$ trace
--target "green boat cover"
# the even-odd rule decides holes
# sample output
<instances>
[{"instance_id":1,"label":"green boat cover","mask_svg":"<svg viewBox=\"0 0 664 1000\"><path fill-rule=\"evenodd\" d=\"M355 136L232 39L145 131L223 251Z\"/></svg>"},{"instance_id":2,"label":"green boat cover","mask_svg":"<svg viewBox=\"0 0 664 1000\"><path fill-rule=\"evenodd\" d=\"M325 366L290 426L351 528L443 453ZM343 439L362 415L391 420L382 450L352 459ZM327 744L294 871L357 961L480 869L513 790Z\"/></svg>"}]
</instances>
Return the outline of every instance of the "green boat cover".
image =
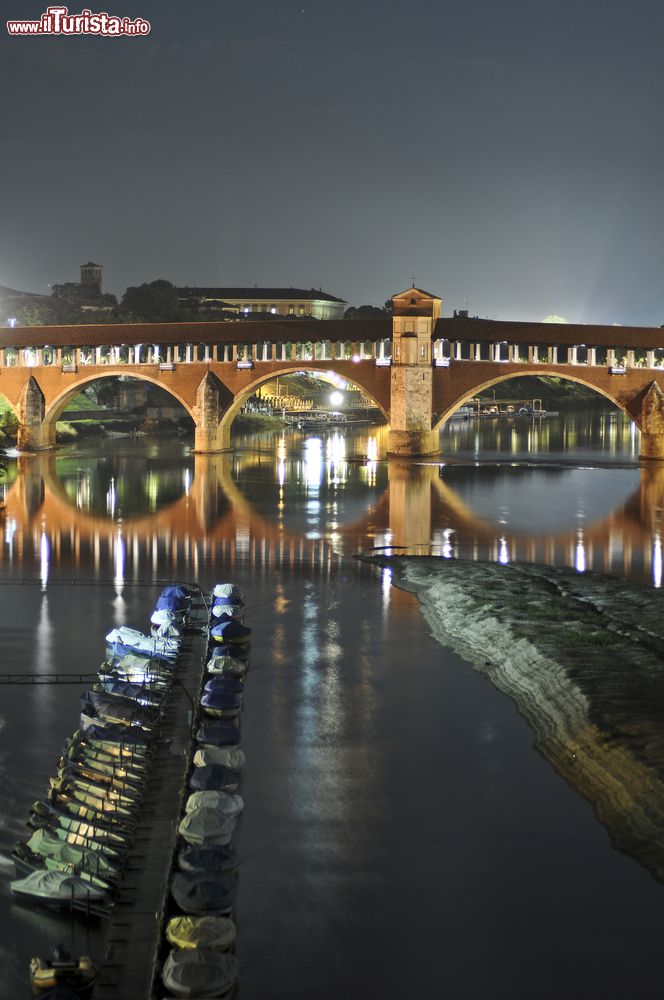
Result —
<instances>
[{"instance_id":1,"label":"green boat cover","mask_svg":"<svg viewBox=\"0 0 664 1000\"><path fill-rule=\"evenodd\" d=\"M27 847L35 854L44 858L53 858L66 864L77 865L84 864L88 870L101 875L106 874L117 875L118 867L100 851L95 851L65 843L56 836L44 828L35 831L27 842Z\"/></svg>"},{"instance_id":2,"label":"green boat cover","mask_svg":"<svg viewBox=\"0 0 664 1000\"><path fill-rule=\"evenodd\" d=\"M201 917L182 916L171 919L168 923L166 929L166 938L175 949L188 950L199 948L206 948L221 952L227 951L234 943L236 936L236 928L234 922L228 918L207 916Z\"/></svg>"},{"instance_id":3,"label":"green boat cover","mask_svg":"<svg viewBox=\"0 0 664 1000\"><path fill-rule=\"evenodd\" d=\"M201 808L211 808L223 815L236 817L241 813L244 807L243 799L239 795L216 790L201 790L193 793L188 797L185 807L186 814Z\"/></svg>"}]
</instances>

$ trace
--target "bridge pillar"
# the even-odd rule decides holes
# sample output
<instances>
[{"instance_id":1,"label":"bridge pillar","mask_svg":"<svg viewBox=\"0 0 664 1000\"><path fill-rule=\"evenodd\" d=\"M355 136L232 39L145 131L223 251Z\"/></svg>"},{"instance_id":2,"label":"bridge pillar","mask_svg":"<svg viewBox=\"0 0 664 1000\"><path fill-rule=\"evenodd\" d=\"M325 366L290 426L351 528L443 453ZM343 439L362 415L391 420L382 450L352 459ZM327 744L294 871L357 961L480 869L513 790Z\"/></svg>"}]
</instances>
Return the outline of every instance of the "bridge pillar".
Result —
<instances>
[{"instance_id":1,"label":"bridge pillar","mask_svg":"<svg viewBox=\"0 0 664 1000\"><path fill-rule=\"evenodd\" d=\"M393 297L393 353L391 373L390 424L387 446L387 455L410 456L432 454L439 451L439 434L432 430L433 373L431 352L433 324L440 314L441 299L414 287Z\"/></svg>"},{"instance_id":2,"label":"bridge pillar","mask_svg":"<svg viewBox=\"0 0 664 1000\"><path fill-rule=\"evenodd\" d=\"M656 382L652 381L643 397L641 407L641 447L640 460L664 460L664 394Z\"/></svg>"},{"instance_id":3,"label":"bridge pillar","mask_svg":"<svg viewBox=\"0 0 664 1000\"><path fill-rule=\"evenodd\" d=\"M223 388L220 382L212 373L208 372L198 387L194 411L195 427L195 437L194 452L199 453L213 453L230 449L230 425L221 422L227 403L223 397Z\"/></svg>"},{"instance_id":4,"label":"bridge pillar","mask_svg":"<svg viewBox=\"0 0 664 1000\"><path fill-rule=\"evenodd\" d=\"M45 401L44 396L35 378L31 376L19 401L18 414L19 423L17 435L17 447L20 452L28 452L42 450L55 447L55 422L44 423Z\"/></svg>"}]
</instances>

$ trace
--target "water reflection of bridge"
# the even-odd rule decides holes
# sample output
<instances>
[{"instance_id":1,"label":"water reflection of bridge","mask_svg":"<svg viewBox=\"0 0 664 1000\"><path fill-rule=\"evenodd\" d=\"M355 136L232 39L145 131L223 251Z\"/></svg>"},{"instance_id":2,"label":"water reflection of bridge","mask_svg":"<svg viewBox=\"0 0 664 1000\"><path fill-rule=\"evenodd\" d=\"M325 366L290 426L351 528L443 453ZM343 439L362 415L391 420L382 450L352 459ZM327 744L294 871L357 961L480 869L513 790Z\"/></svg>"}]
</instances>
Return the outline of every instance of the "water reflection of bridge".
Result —
<instances>
[{"instance_id":1,"label":"water reflection of bridge","mask_svg":"<svg viewBox=\"0 0 664 1000\"><path fill-rule=\"evenodd\" d=\"M280 569L308 568L311 572L327 574L346 555L375 546L500 562L528 561L639 576L662 583L662 511L664 507L664 468L640 467L638 488L618 507L592 524L579 524L562 531L532 531L526 526L512 527L478 516L443 479L438 464L416 464L396 460L388 462L388 487L355 523L341 524L324 537L309 537L286 525L277 510L273 521L259 513L237 485L233 475L232 455L196 456L193 475L180 498L152 513L121 520L80 508L58 476L53 454L19 459L18 477L6 492L4 516L4 544L0 549L0 560L16 569L24 562L47 557L63 574L68 566L98 575L108 566L122 579L139 581L149 567L152 575L167 576L183 557L195 571L206 564L219 563L230 569L241 563ZM365 473L370 480L376 474L369 464Z\"/></svg>"}]
</instances>

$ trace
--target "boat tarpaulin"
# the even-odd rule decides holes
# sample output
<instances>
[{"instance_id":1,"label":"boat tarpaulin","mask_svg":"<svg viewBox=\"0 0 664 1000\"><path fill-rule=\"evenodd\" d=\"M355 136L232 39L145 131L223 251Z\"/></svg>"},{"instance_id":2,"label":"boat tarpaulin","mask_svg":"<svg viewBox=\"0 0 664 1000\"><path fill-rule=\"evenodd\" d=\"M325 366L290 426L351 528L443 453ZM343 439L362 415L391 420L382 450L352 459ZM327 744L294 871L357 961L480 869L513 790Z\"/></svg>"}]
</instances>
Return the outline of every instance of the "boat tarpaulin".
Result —
<instances>
[{"instance_id":1,"label":"boat tarpaulin","mask_svg":"<svg viewBox=\"0 0 664 1000\"><path fill-rule=\"evenodd\" d=\"M233 791L238 786L238 773L218 764L210 764L203 767L194 767L189 782L190 788L195 791L212 790L222 790Z\"/></svg>"},{"instance_id":2,"label":"boat tarpaulin","mask_svg":"<svg viewBox=\"0 0 664 1000\"><path fill-rule=\"evenodd\" d=\"M238 727L232 723L224 720L215 719L213 720L204 722L197 731L196 738L199 743L217 746L232 746L236 747L240 742L240 733Z\"/></svg>"},{"instance_id":3,"label":"boat tarpaulin","mask_svg":"<svg viewBox=\"0 0 664 1000\"><path fill-rule=\"evenodd\" d=\"M237 890L237 873L221 873L187 872L180 870L173 877L171 883L171 895L180 909L187 914L227 913L231 910Z\"/></svg>"},{"instance_id":4,"label":"boat tarpaulin","mask_svg":"<svg viewBox=\"0 0 664 1000\"><path fill-rule=\"evenodd\" d=\"M232 747L228 748L224 747L208 747L197 749L193 761L195 767L200 767L212 764L219 764L235 771L240 771L243 767L245 763L245 756L243 751Z\"/></svg>"},{"instance_id":5,"label":"boat tarpaulin","mask_svg":"<svg viewBox=\"0 0 664 1000\"><path fill-rule=\"evenodd\" d=\"M37 870L23 879L15 880L10 883L12 893L41 901L68 904L72 899L79 902L104 900L106 895L104 891L81 879L58 871L48 870Z\"/></svg>"},{"instance_id":6,"label":"boat tarpaulin","mask_svg":"<svg viewBox=\"0 0 664 1000\"><path fill-rule=\"evenodd\" d=\"M197 846L193 845L185 847L179 852L177 862L179 868L183 871L193 871L213 873L220 873L233 871L236 867L235 851L231 847L215 844L211 845Z\"/></svg>"},{"instance_id":7,"label":"boat tarpaulin","mask_svg":"<svg viewBox=\"0 0 664 1000\"><path fill-rule=\"evenodd\" d=\"M230 993L238 982L239 972L237 959L232 955L207 948L198 948L191 950L173 950L166 959L162 971L162 981L167 990L176 998L196 998L200 1000L207 998L223 997Z\"/></svg>"},{"instance_id":8,"label":"boat tarpaulin","mask_svg":"<svg viewBox=\"0 0 664 1000\"><path fill-rule=\"evenodd\" d=\"M236 936L236 928L234 923L231 919L221 916L184 916L172 918L166 926L166 938L176 949L187 950L199 948L207 948L221 952L227 951L234 943Z\"/></svg>"},{"instance_id":9,"label":"boat tarpaulin","mask_svg":"<svg viewBox=\"0 0 664 1000\"><path fill-rule=\"evenodd\" d=\"M225 815L234 816L239 816L244 807L243 799L238 795L219 790L203 790L193 792L188 798L185 805L185 811L189 813L204 807L212 808Z\"/></svg>"},{"instance_id":10,"label":"boat tarpaulin","mask_svg":"<svg viewBox=\"0 0 664 1000\"><path fill-rule=\"evenodd\" d=\"M225 845L229 844L232 838L236 823L235 818L220 814L214 809L204 807L186 815L181 821L178 828L179 833L188 844L196 845L215 844Z\"/></svg>"}]
</instances>

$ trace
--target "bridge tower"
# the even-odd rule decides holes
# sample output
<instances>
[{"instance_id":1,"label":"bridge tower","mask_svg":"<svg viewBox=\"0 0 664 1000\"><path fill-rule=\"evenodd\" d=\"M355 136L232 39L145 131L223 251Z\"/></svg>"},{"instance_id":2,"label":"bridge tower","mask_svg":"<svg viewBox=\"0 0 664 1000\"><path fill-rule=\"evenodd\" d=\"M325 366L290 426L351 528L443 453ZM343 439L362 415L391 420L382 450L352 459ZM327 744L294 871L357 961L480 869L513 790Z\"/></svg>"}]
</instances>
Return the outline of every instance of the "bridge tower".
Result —
<instances>
[{"instance_id":1,"label":"bridge tower","mask_svg":"<svg viewBox=\"0 0 664 1000\"><path fill-rule=\"evenodd\" d=\"M439 449L438 433L432 431L432 337L433 325L439 317L442 299L414 286L392 297L393 327L390 421L387 450L392 455L412 456L436 453Z\"/></svg>"}]
</instances>

